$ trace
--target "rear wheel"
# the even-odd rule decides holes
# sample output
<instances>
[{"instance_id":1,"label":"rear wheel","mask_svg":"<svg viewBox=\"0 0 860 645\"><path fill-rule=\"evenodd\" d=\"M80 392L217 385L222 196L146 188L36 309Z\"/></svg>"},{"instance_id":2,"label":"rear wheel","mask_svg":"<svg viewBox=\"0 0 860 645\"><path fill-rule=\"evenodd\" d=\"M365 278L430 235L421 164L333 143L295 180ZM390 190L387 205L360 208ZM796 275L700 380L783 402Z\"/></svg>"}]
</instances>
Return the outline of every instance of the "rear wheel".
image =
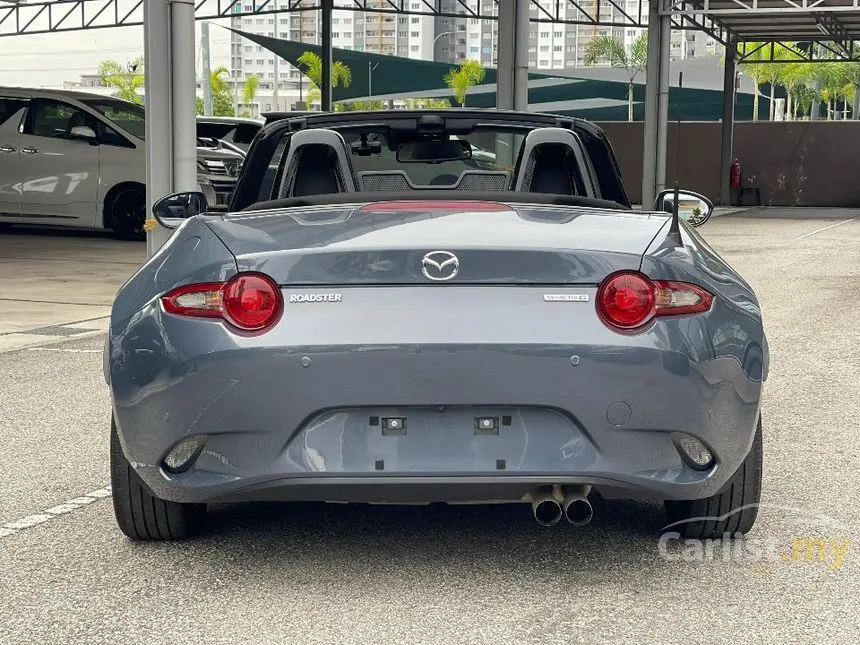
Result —
<instances>
[{"instance_id":1,"label":"rear wheel","mask_svg":"<svg viewBox=\"0 0 860 645\"><path fill-rule=\"evenodd\" d=\"M705 499L678 501L666 501L665 506L669 523L684 522L671 528L685 538L712 539L721 538L725 534L745 534L751 530L755 522L762 489L762 422L759 418L753 443L750 452L738 470L721 492Z\"/></svg>"},{"instance_id":2,"label":"rear wheel","mask_svg":"<svg viewBox=\"0 0 860 645\"><path fill-rule=\"evenodd\" d=\"M141 240L145 238L144 225L145 221L146 199L144 194L136 190L128 190L116 195L109 207L110 224L115 237L122 240Z\"/></svg>"},{"instance_id":3,"label":"rear wheel","mask_svg":"<svg viewBox=\"0 0 860 645\"><path fill-rule=\"evenodd\" d=\"M112 494L115 517L120 528L125 535L132 539L152 541L190 538L200 532L205 520L206 508L205 504L186 504L167 501L156 497L142 481L124 456L113 419L111 423L110 456Z\"/></svg>"}]
</instances>

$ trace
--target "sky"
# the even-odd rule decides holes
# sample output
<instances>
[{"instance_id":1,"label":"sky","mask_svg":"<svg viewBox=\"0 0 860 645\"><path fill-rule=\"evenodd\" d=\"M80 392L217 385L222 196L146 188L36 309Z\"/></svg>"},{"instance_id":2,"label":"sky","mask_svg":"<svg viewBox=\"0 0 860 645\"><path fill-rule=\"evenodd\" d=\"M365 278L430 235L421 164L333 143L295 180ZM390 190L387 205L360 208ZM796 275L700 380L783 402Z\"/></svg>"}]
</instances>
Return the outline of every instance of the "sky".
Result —
<instances>
[{"instance_id":1,"label":"sky","mask_svg":"<svg viewBox=\"0 0 860 645\"><path fill-rule=\"evenodd\" d=\"M17 36L5 36L0 39L0 86L41 87L61 88L64 81L78 81L81 74L96 74L100 60L112 59L122 62L131 61L143 54L143 26L129 26L125 27ZM211 68L224 64L229 67L229 32L213 21L210 31ZM196 45L198 69L202 68L200 50L200 25L198 21Z\"/></svg>"}]
</instances>

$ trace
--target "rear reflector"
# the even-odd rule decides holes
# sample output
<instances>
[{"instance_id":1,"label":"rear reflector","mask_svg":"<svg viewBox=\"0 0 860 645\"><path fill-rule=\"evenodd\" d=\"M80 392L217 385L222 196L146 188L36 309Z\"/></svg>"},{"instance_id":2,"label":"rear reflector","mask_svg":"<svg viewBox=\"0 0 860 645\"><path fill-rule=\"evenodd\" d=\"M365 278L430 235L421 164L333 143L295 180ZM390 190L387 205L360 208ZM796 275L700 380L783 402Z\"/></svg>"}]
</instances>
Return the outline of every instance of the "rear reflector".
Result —
<instances>
[{"instance_id":1,"label":"rear reflector","mask_svg":"<svg viewBox=\"0 0 860 645\"><path fill-rule=\"evenodd\" d=\"M200 454L205 444L206 437L202 435L195 435L182 440L172 448L170 452L166 455L163 461L164 469L171 473L177 474L189 469Z\"/></svg>"},{"instance_id":2,"label":"rear reflector","mask_svg":"<svg viewBox=\"0 0 860 645\"><path fill-rule=\"evenodd\" d=\"M213 318L222 319L235 327L244 331L262 331L275 323L282 312L283 306L282 294L277 284L270 278L262 273L239 273L225 283L201 283L181 286L164 295L161 300L166 312L182 316Z\"/></svg>"},{"instance_id":3,"label":"rear reflector","mask_svg":"<svg viewBox=\"0 0 860 645\"><path fill-rule=\"evenodd\" d=\"M712 294L697 285L674 281L652 280L640 272L626 271L610 275L601 285L598 291L596 300L597 310L602 320L612 327L629 330L641 327L655 317L662 316L691 314L704 312L710 309L713 298Z\"/></svg>"},{"instance_id":4,"label":"rear reflector","mask_svg":"<svg viewBox=\"0 0 860 645\"><path fill-rule=\"evenodd\" d=\"M510 206L496 202L471 201L467 200L405 200L401 201L390 201L367 204L359 210L363 212L384 212L447 211L483 212L499 212L512 210Z\"/></svg>"},{"instance_id":5,"label":"rear reflector","mask_svg":"<svg viewBox=\"0 0 860 645\"><path fill-rule=\"evenodd\" d=\"M702 442L696 438L688 434L680 432L674 432L671 436L680 455L689 466L697 470L705 470L711 467L714 462L714 456Z\"/></svg>"}]
</instances>

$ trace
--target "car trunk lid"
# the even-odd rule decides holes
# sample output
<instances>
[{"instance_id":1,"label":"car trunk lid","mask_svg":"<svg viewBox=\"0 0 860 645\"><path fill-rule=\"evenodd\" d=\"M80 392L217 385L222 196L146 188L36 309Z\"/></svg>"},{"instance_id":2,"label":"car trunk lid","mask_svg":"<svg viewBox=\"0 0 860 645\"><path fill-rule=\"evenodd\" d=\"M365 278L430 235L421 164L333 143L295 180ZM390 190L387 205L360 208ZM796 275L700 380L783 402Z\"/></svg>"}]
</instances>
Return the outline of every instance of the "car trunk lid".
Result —
<instances>
[{"instance_id":1,"label":"car trunk lid","mask_svg":"<svg viewBox=\"0 0 860 645\"><path fill-rule=\"evenodd\" d=\"M456 201L384 202L362 205L332 206L235 215L210 221L210 225L236 257L239 270L265 272L284 286L317 285L484 284L597 284L614 271L639 269L643 253L668 220L660 214L573 207L508 205L495 202L464 202Z\"/></svg>"}]
</instances>

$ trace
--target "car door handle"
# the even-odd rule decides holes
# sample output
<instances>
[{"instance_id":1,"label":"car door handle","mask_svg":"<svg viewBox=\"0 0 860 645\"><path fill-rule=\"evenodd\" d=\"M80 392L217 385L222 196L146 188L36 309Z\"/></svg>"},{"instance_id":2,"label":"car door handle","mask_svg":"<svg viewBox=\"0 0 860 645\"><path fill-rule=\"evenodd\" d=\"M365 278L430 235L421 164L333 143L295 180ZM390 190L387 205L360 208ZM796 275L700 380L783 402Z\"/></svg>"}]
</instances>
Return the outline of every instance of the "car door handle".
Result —
<instances>
[{"instance_id":1,"label":"car door handle","mask_svg":"<svg viewBox=\"0 0 860 645\"><path fill-rule=\"evenodd\" d=\"M21 148L21 152L29 154L34 154L40 152L36 149L31 147Z\"/></svg>"},{"instance_id":2,"label":"car door handle","mask_svg":"<svg viewBox=\"0 0 860 645\"><path fill-rule=\"evenodd\" d=\"M1 147L0 145L0 152L14 152L18 150L15 147L6 145L2 145Z\"/></svg>"}]
</instances>

